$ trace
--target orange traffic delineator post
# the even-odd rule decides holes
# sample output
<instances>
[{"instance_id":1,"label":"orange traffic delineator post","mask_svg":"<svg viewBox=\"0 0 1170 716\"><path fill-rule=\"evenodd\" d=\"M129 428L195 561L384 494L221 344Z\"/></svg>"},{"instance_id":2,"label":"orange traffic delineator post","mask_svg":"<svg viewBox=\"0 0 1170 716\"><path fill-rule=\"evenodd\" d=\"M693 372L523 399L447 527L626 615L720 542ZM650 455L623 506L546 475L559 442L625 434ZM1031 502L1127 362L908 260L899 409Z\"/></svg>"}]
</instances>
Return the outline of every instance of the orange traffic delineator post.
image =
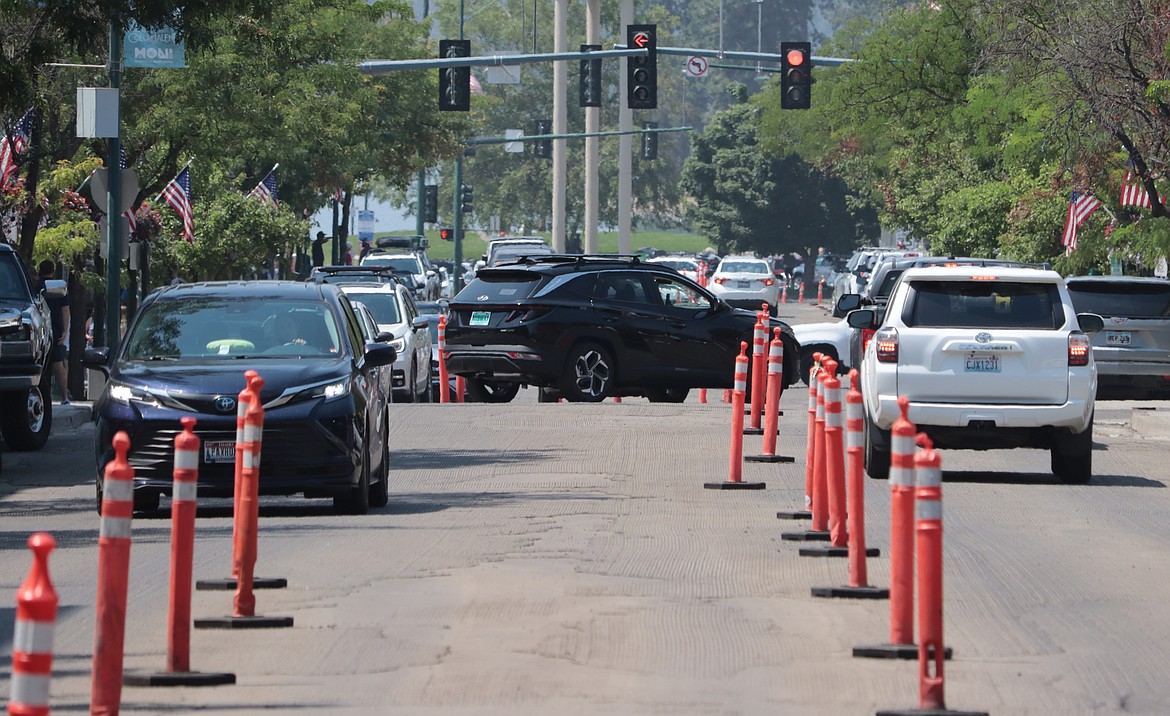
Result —
<instances>
[{"instance_id":1,"label":"orange traffic delineator post","mask_svg":"<svg viewBox=\"0 0 1170 716\"><path fill-rule=\"evenodd\" d=\"M699 397L699 404L707 404L707 388L700 388L698 393Z\"/></svg>"},{"instance_id":2,"label":"orange traffic delineator post","mask_svg":"<svg viewBox=\"0 0 1170 716\"><path fill-rule=\"evenodd\" d=\"M826 464L827 451L825 439L825 402L826 392L825 383L829 375L829 361L825 356L821 356L819 369L816 376L817 390L813 432L810 438L814 441L812 460L812 485L810 511L811 515L810 529L803 532L786 532L781 534L781 539L788 541L828 541L830 537L828 518L826 479Z\"/></svg>"},{"instance_id":3,"label":"orange traffic delineator post","mask_svg":"<svg viewBox=\"0 0 1170 716\"><path fill-rule=\"evenodd\" d=\"M820 306L823 300L823 289L824 279L819 279L817 286L817 291L816 304L814 305Z\"/></svg>"},{"instance_id":4,"label":"orange traffic delineator post","mask_svg":"<svg viewBox=\"0 0 1170 716\"><path fill-rule=\"evenodd\" d=\"M813 364L809 372L808 380L809 392L807 415L806 464L805 473L805 510L795 511L777 511L777 518L799 520L812 519L812 514L810 509L812 501L813 483L812 473L815 460L815 442L814 438L817 397L819 383L817 377L820 371L820 361L824 355L817 351L813 356Z\"/></svg>"},{"instance_id":5,"label":"orange traffic delineator post","mask_svg":"<svg viewBox=\"0 0 1170 716\"><path fill-rule=\"evenodd\" d=\"M134 470L127 460L130 443L127 433L119 430L112 440L116 457L105 466L99 535L99 553L95 635L91 689L90 714L117 715L120 707L123 671L124 641L130 558Z\"/></svg>"},{"instance_id":6,"label":"orange traffic delineator post","mask_svg":"<svg viewBox=\"0 0 1170 716\"><path fill-rule=\"evenodd\" d=\"M762 311L757 313L757 320L754 324L751 361L750 410L750 426L743 430L744 435L759 435L764 433L761 423L764 399L764 389L766 374L766 349L767 337L766 319Z\"/></svg>"},{"instance_id":7,"label":"orange traffic delineator post","mask_svg":"<svg viewBox=\"0 0 1170 716\"><path fill-rule=\"evenodd\" d=\"M868 586L866 556L877 556L879 550L866 548L864 533L864 479L863 468L864 434L862 395L859 390L859 373L853 368L850 372L851 386L846 399L846 436L848 483L848 528L849 586L813 587L811 591L813 597L884 599L889 598L889 589Z\"/></svg>"},{"instance_id":8,"label":"orange traffic delineator post","mask_svg":"<svg viewBox=\"0 0 1170 716\"><path fill-rule=\"evenodd\" d=\"M914 641L914 488L915 426L908 418L909 399L902 395L897 399L901 414L891 427L891 442L889 478L891 493L890 581L890 640L888 644L854 647L853 656L858 657L896 659L915 659L918 655L918 648Z\"/></svg>"},{"instance_id":9,"label":"orange traffic delineator post","mask_svg":"<svg viewBox=\"0 0 1170 716\"><path fill-rule=\"evenodd\" d=\"M804 301L804 283L802 282L799 287L798 293L798 297L797 302L802 304Z\"/></svg>"},{"instance_id":10,"label":"orange traffic delineator post","mask_svg":"<svg viewBox=\"0 0 1170 716\"><path fill-rule=\"evenodd\" d=\"M445 340L447 317L444 315L439 318L438 329L439 371L440 389L440 403L447 403L451 402L449 379L449 375L446 363Z\"/></svg>"},{"instance_id":11,"label":"orange traffic delineator post","mask_svg":"<svg viewBox=\"0 0 1170 716\"><path fill-rule=\"evenodd\" d=\"M222 672L192 672L190 666L191 594L196 513L199 457L201 442L194 432L196 419L190 415L180 419L184 429L175 439L175 451L173 479L172 523L166 670L161 672L125 675L124 684L130 686L201 686L235 684L235 674Z\"/></svg>"},{"instance_id":12,"label":"orange traffic delineator post","mask_svg":"<svg viewBox=\"0 0 1170 716\"><path fill-rule=\"evenodd\" d=\"M56 543L51 534L40 532L29 536L27 543L34 556L29 572L17 591L16 598L17 603L15 629L13 637L12 674L7 712L11 716L47 716L50 712L49 694L52 671L53 647L59 599L51 581L48 566L48 558Z\"/></svg>"},{"instance_id":13,"label":"orange traffic delineator post","mask_svg":"<svg viewBox=\"0 0 1170 716\"><path fill-rule=\"evenodd\" d=\"M263 386L263 379L253 375L248 383L252 393L245 419L244 441L242 446L244 457L242 474L241 505L242 511L238 586L233 600L233 614L228 617L195 619L194 628L239 629L292 627L293 617L268 617L255 615L255 597L253 591L253 572L257 554L260 459L264 412L259 399L260 391Z\"/></svg>"},{"instance_id":14,"label":"orange traffic delineator post","mask_svg":"<svg viewBox=\"0 0 1170 716\"><path fill-rule=\"evenodd\" d=\"M455 378L455 402L460 403L466 402L465 398L466 392L466 378L460 375Z\"/></svg>"},{"instance_id":15,"label":"orange traffic delineator post","mask_svg":"<svg viewBox=\"0 0 1170 716\"><path fill-rule=\"evenodd\" d=\"M783 390L783 364L784 354L780 328L774 328L774 339L769 343L767 385L765 408L764 435L762 454L749 456L744 459L750 462L783 463L795 462L795 458L776 454L777 427L779 414L779 406Z\"/></svg>"},{"instance_id":16,"label":"orange traffic delineator post","mask_svg":"<svg viewBox=\"0 0 1170 716\"><path fill-rule=\"evenodd\" d=\"M767 483L759 482L743 482L742 473L743 451L742 451L744 407L747 383L748 359L746 353L748 343L741 341L741 352L736 358L733 395L731 443L728 480L723 482L705 483L704 488L725 490L734 489L765 489Z\"/></svg>"},{"instance_id":17,"label":"orange traffic delineator post","mask_svg":"<svg viewBox=\"0 0 1170 716\"><path fill-rule=\"evenodd\" d=\"M787 284L782 286L781 292L780 303L785 304L788 302L788 288Z\"/></svg>"},{"instance_id":18,"label":"orange traffic delineator post","mask_svg":"<svg viewBox=\"0 0 1170 716\"><path fill-rule=\"evenodd\" d=\"M243 512L241 505L242 474L244 455L243 449L245 424L245 415L252 396L250 385L252 378L259 375L255 370L246 370L244 374L245 385L238 395L234 464L234 483L231 576L227 578L198 580L195 584L195 590L224 591L232 591L238 587L239 547L241 536L241 523ZM253 589L278 589L287 587L287 580L283 578L263 578L253 577Z\"/></svg>"},{"instance_id":19,"label":"orange traffic delineator post","mask_svg":"<svg viewBox=\"0 0 1170 716\"><path fill-rule=\"evenodd\" d=\"M922 434L918 436L922 448L914 456L915 479L917 484L915 510L918 556L919 642L917 656L919 663L919 708L911 710L878 710L878 716L930 715L965 716L986 716L986 712L957 711L946 709L944 693L944 664L947 657L943 636L943 534L941 472L941 459L927 435Z\"/></svg>"}]
</instances>

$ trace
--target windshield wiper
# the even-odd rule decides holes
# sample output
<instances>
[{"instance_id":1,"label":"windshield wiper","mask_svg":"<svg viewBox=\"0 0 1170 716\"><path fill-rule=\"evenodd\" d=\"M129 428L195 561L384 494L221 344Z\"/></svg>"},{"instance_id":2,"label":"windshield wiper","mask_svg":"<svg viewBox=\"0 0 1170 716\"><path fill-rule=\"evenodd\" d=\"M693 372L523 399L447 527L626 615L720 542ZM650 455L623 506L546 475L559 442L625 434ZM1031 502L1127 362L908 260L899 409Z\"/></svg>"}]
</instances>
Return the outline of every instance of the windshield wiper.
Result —
<instances>
[{"instance_id":1,"label":"windshield wiper","mask_svg":"<svg viewBox=\"0 0 1170 716\"><path fill-rule=\"evenodd\" d=\"M160 355L153 355L150 356L139 358L139 360L146 361L165 361L176 362L180 359L174 356Z\"/></svg>"}]
</instances>

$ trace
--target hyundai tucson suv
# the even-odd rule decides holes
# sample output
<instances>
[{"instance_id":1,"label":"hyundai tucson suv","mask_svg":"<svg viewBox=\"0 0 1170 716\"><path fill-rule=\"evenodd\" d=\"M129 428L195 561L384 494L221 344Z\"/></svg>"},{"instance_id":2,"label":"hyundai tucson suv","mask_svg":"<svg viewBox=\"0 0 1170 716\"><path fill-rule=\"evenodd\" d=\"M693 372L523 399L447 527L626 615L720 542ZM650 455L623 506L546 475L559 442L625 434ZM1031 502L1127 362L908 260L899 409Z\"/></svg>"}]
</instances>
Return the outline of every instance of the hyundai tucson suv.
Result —
<instances>
[{"instance_id":1,"label":"hyundai tucson suv","mask_svg":"<svg viewBox=\"0 0 1170 716\"><path fill-rule=\"evenodd\" d=\"M353 305L336 285L315 282L249 281L173 285L157 290L144 300L118 349L87 348L82 363L109 375L104 390L94 404L97 491L100 510L105 465L113 459L112 438L120 430L130 437L129 462L135 469L133 501L135 511L157 509L160 495L172 493L174 441L185 415L197 418L195 432L201 439L198 488L200 496L229 497L233 496L237 398L245 383L245 370L255 370L265 382L260 395L265 412L259 489L262 495L304 494L307 498L332 498L337 511L358 514L387 503L388 465L386 457L389 407L378 388L379 368L394 363L397 351L387 343L368 344Z\"/></svg>"},{"instance_id":2,"label":"hyundai tucson suv","mask_svg":"<svg viewBox=\"0 0 1170 716\"><path fill-rule=\"evenodd\" d=\"M507 381L541 387L544 398L556 393L570 401L596 402L612 396L644 396L655 402L682 402L691 388L730 388L733 384L735 359L744 340L750 349L757 313L734 308L670 267L643 262L636 256L593 256L559 255L532 257L520 263L482 270L451 302L446 334L447 366L453 374L466 376L469 388L481 381ZM799 347L788 324L769 318L768 329L781 328L785 350L784 380L787 386L797 380Z\"/></svg>"},{"instance_id":3,"label":"hyundai tucson suv","mask_svg":"<svg viewBox=\"0 0 1170 716\"><path fill-rule=\"evenodd\" d=\"M893 291L882 321L861 360L862 392L866 416L865 465L871 477L885 479L890 473L890 428L900 414L899 398L909 399L909 419L940 448L967 449L1034 448L1050 450L1052 472L1066 483L1084 483L1092 476L1092 440L1097 371L1088 334L1101 330L1102 317L1091 314L1077 315L1063 278L1053 270L1007 267L926 267L907 269ZM875 317L872 308L851 312L846 320L856 328L871 326Z\"/></svg>"}]
</instances>

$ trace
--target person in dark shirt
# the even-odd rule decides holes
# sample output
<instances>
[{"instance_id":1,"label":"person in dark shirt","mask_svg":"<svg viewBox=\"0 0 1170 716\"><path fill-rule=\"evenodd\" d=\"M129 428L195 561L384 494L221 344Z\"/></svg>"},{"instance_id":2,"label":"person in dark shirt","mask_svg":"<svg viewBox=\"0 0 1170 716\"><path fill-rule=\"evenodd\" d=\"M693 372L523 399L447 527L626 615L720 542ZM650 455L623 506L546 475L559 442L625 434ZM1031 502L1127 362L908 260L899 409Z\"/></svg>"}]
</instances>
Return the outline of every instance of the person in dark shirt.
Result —
<instances>
[{"instance_id":1,"label":"person in dark shirt","mask_svg":"<svg viewBox=\"0 0 1170 716\"><path fill-rule=\"evenodd\" d=\"M46 296L45 300L49 307L54 341L49 357L49 366L58 383L62 398L61 405L69 405L66 340L70 321L70 309L71 301L67 292L65 296ZM45 281L54 278L56 266L52 260L43 260L38 267L37 291L44 291ZM44 396L47 401L50 396Z\"/></svg>"},{"instance_id":2,"label":"person in dark shirt","mask_svg":"<svg viewBox=\"0 0 1170 716\"><path fill-rule=\"evenodd\" d=\"M317 231L316 238L312 243L312 261L314 267L325 266L324 251L324 245L327 239L323 231Z\"/></svg>"}]
</instances>

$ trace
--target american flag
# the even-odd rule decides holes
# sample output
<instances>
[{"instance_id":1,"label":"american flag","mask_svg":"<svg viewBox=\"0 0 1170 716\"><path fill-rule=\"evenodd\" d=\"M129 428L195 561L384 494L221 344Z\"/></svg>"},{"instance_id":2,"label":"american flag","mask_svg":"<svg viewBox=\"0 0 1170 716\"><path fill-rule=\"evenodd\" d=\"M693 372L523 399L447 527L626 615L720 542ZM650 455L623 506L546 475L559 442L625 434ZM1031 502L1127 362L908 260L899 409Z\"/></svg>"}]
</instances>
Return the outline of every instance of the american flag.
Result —
<instances>
[{"instance_id":1,"label":"american flag","mask_svg":"<svg viewBox=\"0 0 1170 716\"><path fill-rule=\"evenodd\" d=\"M339 205L344 202L344 189L339 188L334 191L333 197L334 201Z\"/></svg>"},{"instance_id":2,"label":"american flag","mask_svg":"<svg viewBox=\"0 0 1170 716\"><path fill-rule=\"evenodd\" d=\"M10 138L6 136L0 136L0 187L5 185L18 168L15 159L17 155L24 151L31 133L35 110L30 108L14 126Z\"/></svg>"},{"instance_id":3,"label":"american flag","mask_svg":"<svg viewBox=\"0 0 1170 716\"><path fill-rule=\"evenodd\" d=\"M1122 206L1130 206L1150 208L1151 204L1150 198L1143 185L1140 178L1134 178L1131 170L1127 170L1123 184L1119 203Z\"/></svg>"},{"instance_id":4,"label":"american flag","mask_svg":"<svg viewBox=\"0 0 1170 716\"><path fill-rule=\"evenodd\" d=\"M248 195L258 198L261 202L274 208L278 206L277 184L275 174L275 166L252 190Z\"/></svg>"},{"instance_id":5,"label":"american flag","mask_svg":"<svg viewBox=\"0 0 1170 716\"><path fill-rule=\"evenodd\" d=\"M1073 191L1070 195L1070 202L1063 235L1062 242L1067 254L1071 254L1077 248L1077 231L1080 225L1092 215L1096 210L1102 206L1101 202L1090 194Z\"/></svg>"},{"instance_id":6,"label":"american flag","mask_svg":"<svg viewBox=\"0 0 1170 716\"><path fill-rule=\"evenodd\" d=\"M132 235L136 230L136 217L134 209L130 208L121 215L126 218L128 223L129 231ZM126 158L124 148L120 144L119 149L119 169L127 169Z\"/></svg>"},{"instance_id":7,"label":"american flag","mask_svg":"<svg viewBox=\"0 0 1170 716\"><path fill-rule=\"evenodd\" d=\"M189 243L193 243L194 237L189 168L185 167L161 192L160 197L179 214L183 222L183 236Z\"/></svg>"}]
</instances>

